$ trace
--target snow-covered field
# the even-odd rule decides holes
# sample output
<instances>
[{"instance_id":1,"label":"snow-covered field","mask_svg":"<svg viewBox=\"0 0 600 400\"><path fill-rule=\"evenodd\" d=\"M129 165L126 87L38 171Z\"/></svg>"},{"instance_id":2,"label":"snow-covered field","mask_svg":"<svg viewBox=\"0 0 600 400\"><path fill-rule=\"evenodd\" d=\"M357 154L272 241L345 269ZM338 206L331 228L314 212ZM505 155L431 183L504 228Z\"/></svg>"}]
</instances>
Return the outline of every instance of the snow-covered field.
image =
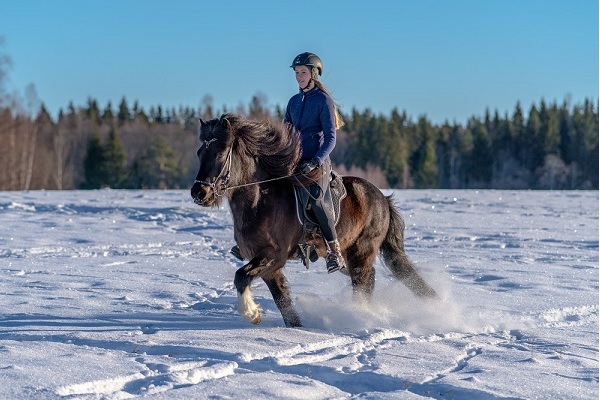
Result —
<instances>
[{"instance_id":1,"label":"snow-covered field","mask_svg":"<svg viewBox=\"0 0 600 400\"><path fill-rule=\"evenodd\" d=\"M375 300L369 305L353 303L348 278L340 273L328 275L321 260L307 270L298 262L289 262L286 269L296 304L306 327L299 329L286 329L265 285L258 280L253 286L255 298L264 310L262 325L250 325L236 313L236 292L232 283L235 270L242 265L227 252L233 243L229 209L205 209L193 204L187 191L104 191L0 192L0 399L125 398L144 396L159 399L489 399L598 399L598 261L598 192L464 191L396 191L395 199L406 220L406 245L409 256L444 299L440 304L425 304L416 299L378 263Z\"/></svg>"}]
</instances>

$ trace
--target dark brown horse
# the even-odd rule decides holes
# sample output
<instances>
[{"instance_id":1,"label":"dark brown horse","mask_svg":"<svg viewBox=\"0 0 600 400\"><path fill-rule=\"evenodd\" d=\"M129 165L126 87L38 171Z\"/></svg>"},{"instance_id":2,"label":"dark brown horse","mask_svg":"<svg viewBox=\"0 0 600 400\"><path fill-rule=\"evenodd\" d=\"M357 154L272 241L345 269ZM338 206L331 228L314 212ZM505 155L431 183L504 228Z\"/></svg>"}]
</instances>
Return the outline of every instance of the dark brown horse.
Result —
<instances>
[{"instance_id":1,"label":"dark brown horse","mask_svg":"<svg viewBox=\"0 0 600 400\"><path fill-rule=\"evenodd\" d=\"M250 261L236 271L234 282L238 292L238 312L252 323L261 322L261 310L252 297L251 282L259 276L266 283L287 326L301 326L301 321L293 306L288 283L282 270L287 260L296 257L298 244L307 241L297 217L292 177L300 152L299 143L295 135L266 123L248 120L234 114L226 114L218 118L200 124L200 147L197 153L201 165L190 193L196 204L209 207L218 205L224 196L228 200L233 218L235 239L243 256ZM375 276L374 264L377 254L381 253L385 264L397 279L401 280L415 295L425 298L437 298L436 292L420 277L404 252L404 223L391 198L384 196L379 189L364 179L349 176L342 179L348 195L342 200L340 218L336 228L339 241L346 261L354 292L370 297L374 288ZM307 239L315 247L319 256L324 257L327 251L320 236Z\"/></svg>"}]
</instances>

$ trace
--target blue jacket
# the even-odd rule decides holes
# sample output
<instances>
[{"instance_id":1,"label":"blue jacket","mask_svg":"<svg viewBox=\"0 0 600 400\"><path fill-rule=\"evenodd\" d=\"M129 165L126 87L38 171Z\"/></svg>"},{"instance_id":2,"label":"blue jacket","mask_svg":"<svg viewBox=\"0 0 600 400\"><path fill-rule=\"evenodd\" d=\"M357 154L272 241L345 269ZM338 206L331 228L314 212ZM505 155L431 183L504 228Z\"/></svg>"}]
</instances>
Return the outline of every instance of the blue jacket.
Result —
<instances>
[{"instance_id":1,"label":"blue jacket","mask_svg":"<svg viewBox=\"0 0 600 400\"><path fill-rule=\"evenodd\" d=\"M333 100L317 87L315 87L306 93L301 92L291 97L287 106L284 121L292 124L297 132L300 132L301 138L302 156L300 161L306 161L315 159L321 166L336 145L336 137L334 105Z\"/></svg>"}]
</instances>

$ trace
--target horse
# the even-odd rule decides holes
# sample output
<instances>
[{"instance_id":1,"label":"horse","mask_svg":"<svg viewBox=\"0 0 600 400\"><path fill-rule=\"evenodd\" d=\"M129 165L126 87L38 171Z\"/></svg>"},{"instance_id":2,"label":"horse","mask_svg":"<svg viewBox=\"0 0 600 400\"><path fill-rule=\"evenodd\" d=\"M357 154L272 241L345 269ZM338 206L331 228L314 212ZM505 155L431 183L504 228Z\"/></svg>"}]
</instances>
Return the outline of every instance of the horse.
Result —
<instances>
[{"instance_id":1,"label":"horse","mask_svg":"<svg viewBox=\"0 0 600 400\"><path fill-rule=\"evenodd\" d=\"M234 237L241 254L248 262L236 271L234 281L238 298L238 312L251 323L261 323L261 310L254 300L250 286L255 278L263 278L287 327L301 327L302 323L293 305L289 285L283 269L287 261L298 257L298 247L300 243L313 245L319 258L327 255L326 245L320 235L306 235L297 215L294 187L299 175L294 170L301 156L300 142L297 134L269 122L251 120L235 114L228 113L206 122L200 119L199 138L201 143L197 153L200 167L190 192L195 204L206 207L220 206L224 197L228 200L234 225ZM394 206L392 196L386 196L375 186L361 177L342 176L347 194L340 203L340 215L336 230L347 268L343 271L350 277L354 295L369 299L372 295L375 282L374 263L378 254L382 256L385 266L418 297L425 299L439 299L435 290L420 276L404 251L404 220Z\"/></svg>"}]
</instances>

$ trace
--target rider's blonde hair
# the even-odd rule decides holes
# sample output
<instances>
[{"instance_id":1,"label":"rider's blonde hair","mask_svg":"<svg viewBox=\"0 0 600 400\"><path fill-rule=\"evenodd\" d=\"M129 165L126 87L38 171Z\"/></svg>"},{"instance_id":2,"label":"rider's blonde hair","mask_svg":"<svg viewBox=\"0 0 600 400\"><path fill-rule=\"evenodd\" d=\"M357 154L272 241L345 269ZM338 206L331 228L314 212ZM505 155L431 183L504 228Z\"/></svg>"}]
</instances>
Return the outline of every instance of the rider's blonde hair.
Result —
<instances>
[{"instance_id":1,"label":"rider's blonde hair","mask_svg":"<svg viewBox=\"0 0 600 400\"><path fill-rule=\"evenodd\" d=\"M316 74L313 72L313 80L314 84L331 99L332 99L334 106L335 126L336 130L341 128L345 123L338 109L339 107L325 87L321 81L317 79ZM312 71L317 71L314 67Z\"/></svg>"}]
</instances>

